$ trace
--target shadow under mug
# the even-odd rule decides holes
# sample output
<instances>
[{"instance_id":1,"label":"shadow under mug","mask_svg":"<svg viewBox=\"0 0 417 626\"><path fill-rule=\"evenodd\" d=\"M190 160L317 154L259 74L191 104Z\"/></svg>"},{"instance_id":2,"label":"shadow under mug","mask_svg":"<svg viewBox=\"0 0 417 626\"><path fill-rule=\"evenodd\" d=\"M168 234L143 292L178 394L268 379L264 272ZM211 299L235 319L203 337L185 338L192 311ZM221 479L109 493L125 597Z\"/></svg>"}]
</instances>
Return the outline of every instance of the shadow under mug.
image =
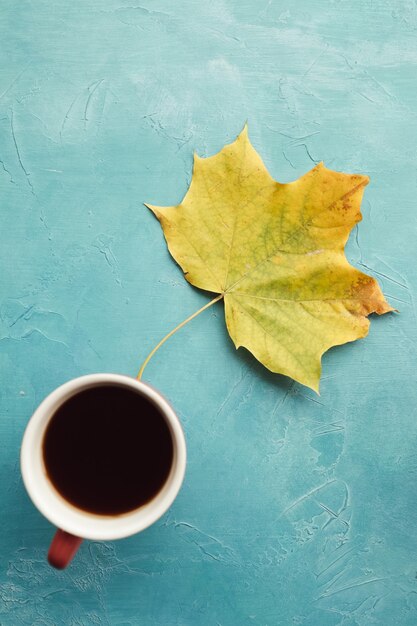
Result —
<instances>
[{"instance_id":1,"label":"shadow under mug","mask_svg":"<svg viewBox=\"0 0 417 626\"><path fill-rule=\"evenodd\" d=\"M114 540L130 536L144 530L160 518L169 508L179 492L184 477L186 462L186 447L183 431L178 418L169 404L156 390L144 383L128 376L106 373L98 373L84 376L71 380L54 390L39 406L31 417L24 433L21 450L21 471L25 487L33 503L44 516L58 528L50 546L48 557L50 564L60 569L66 567L76 552L83 539L98 540ZM165 420L171 434L173 446L173 459L171 469L165 484L152 500L139 508L121 515L111 516L103 516L90 513L77 508L67 501L55 488L47 476L43 458L43 439L48 423L59 407L68 399L81 391L104 385L114 385L135 391L153 403Z\"/></svg>"}]
</instances>

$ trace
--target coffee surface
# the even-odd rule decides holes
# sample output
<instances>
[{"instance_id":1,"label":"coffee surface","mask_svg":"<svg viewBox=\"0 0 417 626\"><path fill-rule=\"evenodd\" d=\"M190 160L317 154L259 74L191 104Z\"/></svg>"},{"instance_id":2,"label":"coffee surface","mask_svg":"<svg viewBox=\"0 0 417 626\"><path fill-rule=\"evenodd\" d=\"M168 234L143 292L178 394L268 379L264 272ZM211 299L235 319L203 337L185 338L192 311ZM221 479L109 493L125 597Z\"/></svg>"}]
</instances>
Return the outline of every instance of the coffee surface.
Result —
<instances>
[{"instance_id":1,"label":"coffee surface","mask_svg":"<svg viewBox=\"0 0 417 626\"><path fill-rule=\"evenodd\" d=\"M95 514L106 515L116 515L132 511L153 499L162 488L169 474L173 460L173 446L170 431L163 416L152 402L135 391L116 385L103 385L82 391L68 399L55 413L48 424L43 441L43 454L45 469L50 480L56 489L65 499L78 508Z\"/></svg>"}]
</instances>

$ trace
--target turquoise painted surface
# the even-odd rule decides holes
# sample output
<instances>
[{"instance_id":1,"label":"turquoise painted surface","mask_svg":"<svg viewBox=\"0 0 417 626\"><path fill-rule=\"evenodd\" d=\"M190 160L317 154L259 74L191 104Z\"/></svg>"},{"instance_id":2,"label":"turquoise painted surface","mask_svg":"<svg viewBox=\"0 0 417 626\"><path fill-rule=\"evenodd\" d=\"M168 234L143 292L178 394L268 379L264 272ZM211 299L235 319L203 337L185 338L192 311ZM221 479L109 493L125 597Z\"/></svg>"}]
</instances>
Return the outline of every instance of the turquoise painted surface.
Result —
<instances>
[{"instance_id":1,"label":"turquoise painted surface","mask_svg":"<svg viewBox=\"0 0 417 626\"><path fill-rule=\"evenodd\" d=\"M0 78L0 417L1 450L0 625L235 626L256 625L361 626L417 623L417 524L416 257L417 9L412 0L316 2L214 0L202 3L140 0L140 4L93 0L18 2L4 0L0 12L1 69ZM169 398L183 421L190 450L185 487L167 516L143 534L115 543L85 543L73 565L62 574L48 568L44 558L53 529L32 506L22 487L18 463L20 439L33 409L50 390L74 376L103 370L134 374L146 354L167 331L206 302L209 296L190 287L168 255L159 225L141 202L174 203L181 199L191 178L192 151L209 156L235 137L247 118L253 143L278 181L291 181L322 159L334 169L371 175L363 205L364 220L351 237L347 254L354 265L378 277L389 300L402 313L373 320L368 339L330 351L325 358L321 396L264 370L246 353L236 352L226 334L221 305L206 312L165 345L146 371L146 378Z\"/></svg>"}]
</instances>

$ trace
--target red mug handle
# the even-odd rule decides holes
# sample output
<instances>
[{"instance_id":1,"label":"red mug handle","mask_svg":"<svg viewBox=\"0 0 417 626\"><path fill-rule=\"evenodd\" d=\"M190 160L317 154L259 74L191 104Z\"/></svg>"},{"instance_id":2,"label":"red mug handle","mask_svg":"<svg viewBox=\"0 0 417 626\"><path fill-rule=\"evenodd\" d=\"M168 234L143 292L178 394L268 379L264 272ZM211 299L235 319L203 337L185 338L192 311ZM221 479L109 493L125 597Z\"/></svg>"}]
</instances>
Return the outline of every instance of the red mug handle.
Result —
<instances>
[{"instance_id":1,"label":"red mug handle","mask_svg":"<svg viewBox=\"0 0 417 626\"><path fill-rule=\"evenodd\" d=\"M83 539L60 529L58 529L53 537L48 554L48 561L50 565L58 569L64 569L69 564L76 553Z\"/></svg>"}]
</instances>

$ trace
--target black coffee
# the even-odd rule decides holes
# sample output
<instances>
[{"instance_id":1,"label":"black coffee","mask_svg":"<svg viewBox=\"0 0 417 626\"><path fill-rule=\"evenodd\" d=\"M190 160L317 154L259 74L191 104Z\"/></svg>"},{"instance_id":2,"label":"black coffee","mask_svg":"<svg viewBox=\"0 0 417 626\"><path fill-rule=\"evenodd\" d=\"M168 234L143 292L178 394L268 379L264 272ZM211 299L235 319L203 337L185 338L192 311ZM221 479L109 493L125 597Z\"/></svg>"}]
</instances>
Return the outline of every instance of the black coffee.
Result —
<instances>
[{"instance_id":1,"label":"black coffee","mask_svg":"<svg viewBox=\"0 0 417 626\"><path fill-rule=\"evenodd\" d=\"M169 428L157 407L148 399L136 392L117 385L102 385L78 393L67 400L55 413L48 424L43 441L43 457L48 477L61 495L76 507L95 514L108 515L117 515L136 509L154 498L163 486L169 474L173 459L173 445Z\"/></svg>"}]
</instances>

